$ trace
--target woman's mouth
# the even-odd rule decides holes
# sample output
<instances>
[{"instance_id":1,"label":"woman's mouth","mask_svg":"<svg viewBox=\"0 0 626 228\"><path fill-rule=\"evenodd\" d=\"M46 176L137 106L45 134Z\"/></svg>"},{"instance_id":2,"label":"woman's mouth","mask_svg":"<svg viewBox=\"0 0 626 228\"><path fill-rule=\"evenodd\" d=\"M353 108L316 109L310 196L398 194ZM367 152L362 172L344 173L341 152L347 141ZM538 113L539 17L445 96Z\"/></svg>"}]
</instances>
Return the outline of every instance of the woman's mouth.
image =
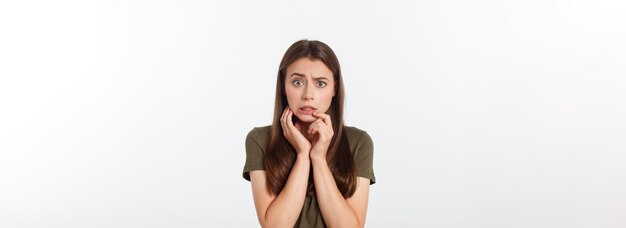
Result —
<instances>
[{"instance_id":1,"label":"woman's mouth","mask_svg":"<svg viewBox=\"0 0 626 228\"><path fill-rule=\"evenodd\" d=\"M317 109L311 106L302 106L304 107L300 107L299 110L300 113L306 115L312 115Z\"/></svg>"}]
</instances>

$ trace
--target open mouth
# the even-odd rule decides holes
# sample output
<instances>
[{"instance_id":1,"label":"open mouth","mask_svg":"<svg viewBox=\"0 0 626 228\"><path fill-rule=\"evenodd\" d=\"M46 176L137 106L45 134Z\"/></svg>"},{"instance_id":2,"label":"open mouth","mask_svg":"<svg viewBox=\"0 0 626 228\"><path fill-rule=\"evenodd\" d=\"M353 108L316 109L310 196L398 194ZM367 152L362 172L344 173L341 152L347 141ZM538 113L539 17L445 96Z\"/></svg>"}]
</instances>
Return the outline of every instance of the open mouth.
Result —
<instances>
[{"instance_id":1,"label":"open mouth","mask_svg":"<svg viewBox=\"0 0 626 228\"><path fill-rule=\"evenodd\" d=\"M308 115L312 115L317 109L311 106L304 106L299 108L300 113Z\"/></svg>"}]
</instances>

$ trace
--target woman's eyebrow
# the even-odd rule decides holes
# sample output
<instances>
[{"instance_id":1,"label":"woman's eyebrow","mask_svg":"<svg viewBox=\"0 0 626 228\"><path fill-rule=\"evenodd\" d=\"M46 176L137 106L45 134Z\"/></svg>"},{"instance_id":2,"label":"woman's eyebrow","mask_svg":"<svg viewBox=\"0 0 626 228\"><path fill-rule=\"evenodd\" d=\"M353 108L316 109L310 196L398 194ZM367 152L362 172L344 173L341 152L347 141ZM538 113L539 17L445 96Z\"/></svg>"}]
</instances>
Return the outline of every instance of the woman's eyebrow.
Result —
<instances>
[{"instance_id":1,"label":"woman's eyebrow","mask_svg":"<svg viewBox=\"0 0 626 228\"><path fill-rule=\"evenodd\" d=\"M290 77L295 76L305 77L305 75L300 73L294 72L296 73L292 73L290 76Z\"/></svg>"},{"instance_id":2,"label":"woman's eyebrow","mask_svg":"<svg viewBox=\"0 0 626 228\"><path fill-rule=\"evenodd\" d=\"M290 77L294 76L305 77L305 75L301 73L300 73L295 72L291 74ZM330 80L326 77L322 76L320 77L311 77L315 80L321 79L326 80Z\"/></svg>"}]
</instances>

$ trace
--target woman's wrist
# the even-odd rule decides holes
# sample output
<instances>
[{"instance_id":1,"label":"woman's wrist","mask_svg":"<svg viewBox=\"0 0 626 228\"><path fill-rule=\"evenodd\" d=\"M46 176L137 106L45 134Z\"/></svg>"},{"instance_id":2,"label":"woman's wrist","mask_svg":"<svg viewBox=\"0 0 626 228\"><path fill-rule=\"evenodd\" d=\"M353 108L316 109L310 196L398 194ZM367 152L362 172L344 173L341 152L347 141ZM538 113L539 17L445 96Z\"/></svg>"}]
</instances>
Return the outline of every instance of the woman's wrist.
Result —
<instances>
[{"instance_id":1,"label":"woman's wrist","mask_svg":"<svg viewBox=\"0 0 626 228\"><path fill-rule=\"evenodd\" d=\"M297 160L304 160L309 161L310 159L310 157L309 152L298 152L297 155Z\"/></svg>"},{"instance_id":2,"label":"woman's wrist","mask_svg":"<svg viewBox=\"0 0 626 228\"><path fill-rule=\"evenodd\" d=\"M315 155L311 154L310 158L312 162L318 163L320 162L325 163L327 162L325 157L319 155Z\"/></svg>"}]
</instances>

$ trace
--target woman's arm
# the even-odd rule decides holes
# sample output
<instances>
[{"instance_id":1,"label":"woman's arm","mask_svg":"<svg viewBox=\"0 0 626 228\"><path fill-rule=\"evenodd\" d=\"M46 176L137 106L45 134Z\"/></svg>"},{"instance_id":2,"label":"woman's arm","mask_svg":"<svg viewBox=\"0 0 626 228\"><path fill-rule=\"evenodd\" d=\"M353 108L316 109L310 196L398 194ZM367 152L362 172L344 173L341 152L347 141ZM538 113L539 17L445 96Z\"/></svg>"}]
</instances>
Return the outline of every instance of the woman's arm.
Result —
<instances>
[{"instance_id":1,"label":"woman's arm","mask_svg":"<svg viewBox=\"0 0 626 228\"><path fill-rule=\"evenodd\" d=\"M285 186L277 196L272 194L267 188L265 171L261 170L250 171L254 202L259 222L262 227L293 227L295 224L301 212L306 194L310 167L310 162L308 153L301 153L298 156L289 176Z\"/></svg>"},{"instance_id":2,"label":"woman's arm","mask_svg":"<svg viewBox=\"0 0 626 228\"><path fill-rule=\"evenodd\" d=\"M301 127L299 123L293 124L292 118L293 113L289 108L285 108L281 120L281 124L285 138L292 144L297 153L296 161L291 170L284 187L277 196L268 191L266 180L266 176L264 171L250 171L253 194L257 216L262 227L293 227L297 220L303 207L307 189L310 169L310 153L311 145L300 131Z\"/></svg>"},{"instance_id":3,"label":"woman's arm","mask_svg":"<svg viewBox=\"0 0 626 228\"><path fill-rule=\"evenodd\" d=\"M349 198L345 200L337 187L336 183L326 161L326 156L333 134L332 121L330 115L316 112L312 114L320 119L313 122L309 128L309 134L318 134L319 139L312 148L310 154L313 172L314 183L319 207L327 227L364 227L369 191L369 179L357 177L357 187L354 194Z\"/></svg>"},{"instance_id":4,"label":"woman's arm","mask_svg":"<svg viewBox=\"0 0 626 228\"><path fill-rule=\"evenodd\" d=\"M327 227L364 227L368 201L369 187L369 179L361 177L357 177L357 187L355 193L349 199L344 199L341 193L338 189L335 181L325 159L312 159L313 173L316 195L318 201L319 207Z\"/></svg>"}]
</instances>

